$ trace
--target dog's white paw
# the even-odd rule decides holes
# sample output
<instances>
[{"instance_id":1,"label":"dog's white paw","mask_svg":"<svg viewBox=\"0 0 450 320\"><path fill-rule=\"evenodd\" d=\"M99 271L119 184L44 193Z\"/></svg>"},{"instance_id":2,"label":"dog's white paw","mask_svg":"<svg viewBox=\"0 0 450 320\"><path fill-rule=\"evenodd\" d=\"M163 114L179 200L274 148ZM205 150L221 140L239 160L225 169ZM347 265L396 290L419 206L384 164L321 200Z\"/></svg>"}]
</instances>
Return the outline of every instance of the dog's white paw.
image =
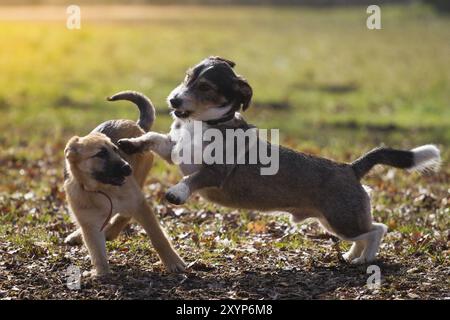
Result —
<instances>
[{"instance_id":1,"label":"dog's white paw","mask_svg":"<svg viewBox=\"0 0 450 320\"><path fill-rule=\"evenodd\" d=\"M73 232L64 239L64 243L70 245L78 245L82 244L82 238L81 231L79 230L77 230Z\"/></svg>"},{"instance_id":2,"label":"dog's white paw","mask_svg":"<svg viewBox=\"0 0 450 320\"><path fill-rule=\"evenodd\" d=\"M184 204L190 195L190 191L188 186L184 183L180 183L168 189L168 191L165 196L168 201L173 204L178 205Z\"/></svg>"},{"instance_id":3,"label":"dog's white paw","mask_svg":"<svg viewBox=\"0 0 450 320\"><path fill-rule=\"evenodd\" d=\"M352 252L350 251L347 252L342 255L342 258L347 262L351 262L354 258L354 256Z\"/></svg>"},{"instance_id":4,"label":"dog's white paw","mask_svg":"<svg viewBox=\"0 0 450 320\"><path fill-rule=\"evenodd\" d=\"M369 259L363 255L359 257L352 260L351 261L350 263L354 265L361 265L369 263L374 261L376 259Z\"/></svg>"}]
</instances>

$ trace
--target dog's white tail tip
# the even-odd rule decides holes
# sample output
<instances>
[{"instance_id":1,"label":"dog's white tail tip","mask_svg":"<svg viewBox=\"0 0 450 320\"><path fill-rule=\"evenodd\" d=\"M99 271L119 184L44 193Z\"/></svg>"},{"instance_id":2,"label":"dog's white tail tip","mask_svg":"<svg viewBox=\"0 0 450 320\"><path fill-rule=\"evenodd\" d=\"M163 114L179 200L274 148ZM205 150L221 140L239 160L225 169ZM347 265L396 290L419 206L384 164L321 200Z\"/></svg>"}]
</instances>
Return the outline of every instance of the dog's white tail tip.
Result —
<instances>
[{"instance_id":1,"label":"dog's white tail tip","mask_svg":"<svg viewBox=\"0 0 450 320\"><path fill-rule=\"evenodd\" d=\"M414 163L410 170L418 171L422 172L431 170L432 171L438 171L441 163L440 150L434 145L429 144L425 145L412 149L411 151L413 154L413 161Z\"/></svg>"}]
</instances>

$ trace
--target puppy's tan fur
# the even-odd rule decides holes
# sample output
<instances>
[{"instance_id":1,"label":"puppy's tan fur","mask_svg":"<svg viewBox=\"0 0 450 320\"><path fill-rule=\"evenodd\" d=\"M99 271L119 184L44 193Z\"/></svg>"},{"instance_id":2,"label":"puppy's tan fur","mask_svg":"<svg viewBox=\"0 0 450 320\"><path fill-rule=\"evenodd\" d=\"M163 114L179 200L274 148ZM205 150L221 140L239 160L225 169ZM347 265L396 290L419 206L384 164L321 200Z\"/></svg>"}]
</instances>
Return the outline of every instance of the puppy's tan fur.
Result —
<instances>
[{"instance_id":1,"label":"puppy's tan fur","mask_svg":"<svg viewBox=\"0 0 450 320\"><path fill-rule=\"evenodd\" d=\"M145 180L153 162L153 154L149 152L133 155L127 155L120 152L114 144L121 138L139 137L146 132L136 123L129 120L116 120L105 122L85 137L74 137L69 140L65 149L66 167L66 178L64 187L72 214L80 228L67 237L65 243L74 244L81 242L81 236L88 249L94 269L92 275L104 275L109 273L109 269L104 241L114 239L132 218L143 226L162 261L170 272L184 271L185 264L175 251L161 228L153 211L147 203L142 191ZM105 166L105 162L132 166L133 174L126 177L121 185L116 185L105 183L96 178L93 172L102 172ZM143 115L141 110L140 126L148 129L151 125L153 117L148 118L145 126L142 121ZM103 231L101 230L110 213L115 214ZM107 158L103 159L96 156L102 150L107 152ZM127 100L127 93L122 93L122 98ZM154 112L153 106L150 111Z\"/></svg>"}]
</instances>

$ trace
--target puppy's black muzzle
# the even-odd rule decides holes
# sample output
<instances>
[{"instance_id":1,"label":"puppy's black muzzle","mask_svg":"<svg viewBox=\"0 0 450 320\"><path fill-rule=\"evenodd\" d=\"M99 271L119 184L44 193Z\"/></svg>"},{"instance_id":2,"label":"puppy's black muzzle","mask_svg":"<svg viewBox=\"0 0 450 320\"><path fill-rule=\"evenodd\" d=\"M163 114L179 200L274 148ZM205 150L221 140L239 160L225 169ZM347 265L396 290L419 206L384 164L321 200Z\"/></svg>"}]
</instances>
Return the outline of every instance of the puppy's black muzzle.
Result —
<instances>
[{"instance_id":1,"label":"puppy's black muzzle","mask_svg":"<svg viewBox=\"0 0 450 320\"><path fill-rule=\"evenodd\" d=\"M123 165L120 170L122 174L122 175L126 177L131 175L132 171L132 169L130 165L126 163L126 164Z\"/></svg>"},{"instance_id":2,"label":"puppy's black muzzle","mask_svg":"<svg viewBox=\"0 0 450 320\"><path fill-rule=\"evenodd\" d=\"M113 163L109 162L110 163L106 163L102 171L97 171L93 172L93 177L98 181L102 183L107 184L118 186L122 185L125 181L125 177L132 175L132 168L128 163L124 162L117 162Z\"/></svg>"}]
</instances>

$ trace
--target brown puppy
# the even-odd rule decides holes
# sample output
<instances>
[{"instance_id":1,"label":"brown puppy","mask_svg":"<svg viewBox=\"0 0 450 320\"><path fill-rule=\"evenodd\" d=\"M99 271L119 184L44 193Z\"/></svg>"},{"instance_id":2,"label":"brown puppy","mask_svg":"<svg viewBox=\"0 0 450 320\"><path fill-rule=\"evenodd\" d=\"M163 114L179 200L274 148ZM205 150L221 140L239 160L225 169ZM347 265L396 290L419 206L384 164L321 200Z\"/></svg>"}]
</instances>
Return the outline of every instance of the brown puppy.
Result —
<instances>
[{"instance_id":1,"label":"brown puppy","mask_svg":"<svg viewBox=\"0 0 450 320\"><path fill-rule=\"evenodd\" d=\"M81 236L88 249L94 269L93 275L106 275L109 271L105 246L105 239L114 239L132 218L142 225L167 269L171 272L184 271L185 264L175 251L161 228L152 210L147 203L145 197L142 192L142 188L153 161L153 156L151 152L134 155L128 155L121 153L115 145L120 138L139 137L149 130L154 119L155 112L150 100L141 94L135 92L125 91L112 96L109 100L130 100L138 105L140 112L140 117L137 123L130 120L113 120L102 123L84 138L76 136L70 139L65 149L65 180L64 187L72 214L80 228L65 239L65 243L74 244L81 242Z\"/></svg>"}]
</instances>

